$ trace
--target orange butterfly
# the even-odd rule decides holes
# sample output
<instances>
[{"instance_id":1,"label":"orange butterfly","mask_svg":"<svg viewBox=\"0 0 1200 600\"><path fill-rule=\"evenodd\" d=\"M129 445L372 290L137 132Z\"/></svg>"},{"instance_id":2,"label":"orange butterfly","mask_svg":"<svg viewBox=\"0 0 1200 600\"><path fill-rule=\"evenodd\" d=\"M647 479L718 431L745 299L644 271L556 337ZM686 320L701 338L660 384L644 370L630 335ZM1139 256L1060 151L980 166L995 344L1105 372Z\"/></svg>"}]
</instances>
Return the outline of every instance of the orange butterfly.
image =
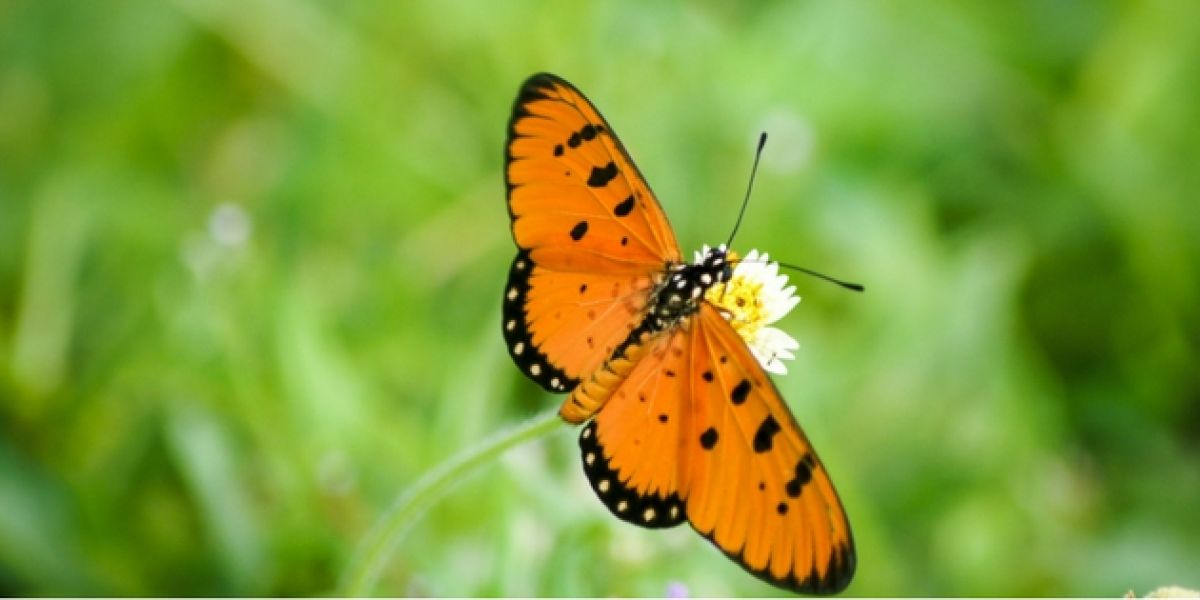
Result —
<instances>
[{"instance_id":1,"label":"orange butterfly","mask_svg":"<svg viewBox=\"0 0 1200 600\"><path fill-rule=\"evenodd\" d=\"M582 93L563 79L544 73L531 76L520 88L509 123L506 156L507 202L518 252L511 266L503 304L503 332L512 358L525 374L550 392L571 393L558 412L568 423L586 422L579 439L586 475L599 498L618 518L648 528L672 527L685 520L746 570L779 587L806 593L837 593L850 582L856 563L853 541L843 508L823 465L751 349L706 293L730 280L736 257L723 246L707 250L694 265L684 261L666 215L611 127Z\"/></svg>"}]
</instances>

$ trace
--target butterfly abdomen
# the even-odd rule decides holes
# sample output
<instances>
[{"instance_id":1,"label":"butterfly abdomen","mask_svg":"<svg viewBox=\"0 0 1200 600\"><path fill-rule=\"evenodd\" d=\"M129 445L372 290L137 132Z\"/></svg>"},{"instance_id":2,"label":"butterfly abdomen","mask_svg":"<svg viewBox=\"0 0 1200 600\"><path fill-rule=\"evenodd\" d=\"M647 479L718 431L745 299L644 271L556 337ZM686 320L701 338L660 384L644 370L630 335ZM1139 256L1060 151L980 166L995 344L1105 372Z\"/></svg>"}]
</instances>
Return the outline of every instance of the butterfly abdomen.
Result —
<instances>
[{"instance_id":1,"label":"butterfly abdomen","mask_svg":"<svg viewBox=\"0 0 1200 600\"><path fill-rule=\"evenodd\" d=\"M631 333L626 340L614 351L613 356L572 390L570 395L560 408L559 415L566 421L572 423L582 423L602 407L620 383L625 380L629 373L649 347L648 343L653 332L643 325Z\"/></svg>"},{"instance_id":2,"label":"butterfly abdomen","mask_svg":"<svg viewBox=\"0 0 1200 600\"><path fill-rule=\"evenodd\" d=\"M698 264L669 267L663 281L652 294L652 300L641 322L613 352L610 358L598 369L572 388L571 394L560 409L560 416L570 423L581 423L601 408L647 350L650 343L661 332L681 325L698 310L707 289L729 279L729 270L724 247L710 250Z\"/></svg>"}]
</instances>

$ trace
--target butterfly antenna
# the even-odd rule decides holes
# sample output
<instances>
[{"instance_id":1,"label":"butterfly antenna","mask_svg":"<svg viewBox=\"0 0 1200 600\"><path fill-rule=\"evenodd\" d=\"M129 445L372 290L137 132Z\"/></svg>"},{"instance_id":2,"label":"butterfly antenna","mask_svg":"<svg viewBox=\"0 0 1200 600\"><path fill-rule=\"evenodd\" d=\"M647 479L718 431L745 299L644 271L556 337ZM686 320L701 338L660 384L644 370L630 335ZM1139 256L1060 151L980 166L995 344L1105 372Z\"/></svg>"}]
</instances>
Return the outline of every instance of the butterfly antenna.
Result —
<instances>
[{"instance_id":1,"label":"butterfly antenna","mask_svg":"<svg viewBox=\"0 0 1200 600\"><path fill-rule=\"evenodd\" d=\"M799 266L787 263L779 262L778 264L782 267L798 271L835 284L847 289L858 292L866 291L863 285L845 281Z\"/></svg>"},{"instance_id":2,"label":"butterfly antenna","mask_svg":"<svg viewBox=\"0 0 1200 600\"><path fill-rule=\"evenodd\" d=\"M725 246L728 250L732 246L732 242L739 228L747 208L761 155L768 136L764 130L760 135L746 193L733 229ZM798 271L838 285L846 289L858 292L866 291L864 286L860 284L841 280L800 266L779 262L780 266Z\"/></svg>"},{"instance_id":3,"label":"butterfly antenna","mask_svg":"<svg viewBox=\"0 0 1200 600\"><path fill-rule=\"evenodd\" d=\"M748 184L746 193L733 229L725 246L726 249L731 248L732 242L739 228L746 210L750 196L760 158L767 139L767 135L765 131L760 134L754 161Z\"/></svg>"}]
</instances>

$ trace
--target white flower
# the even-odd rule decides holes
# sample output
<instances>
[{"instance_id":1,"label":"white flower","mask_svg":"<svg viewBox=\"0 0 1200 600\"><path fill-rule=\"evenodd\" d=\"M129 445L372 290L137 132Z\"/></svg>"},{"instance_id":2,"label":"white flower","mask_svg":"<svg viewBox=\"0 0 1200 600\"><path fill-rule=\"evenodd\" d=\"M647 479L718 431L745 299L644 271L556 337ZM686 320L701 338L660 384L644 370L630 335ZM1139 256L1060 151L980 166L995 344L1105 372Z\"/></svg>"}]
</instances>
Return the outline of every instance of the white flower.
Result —
<instances>
[{"instance_id":1,"label":"white flower","mask_svg":"<svg viewBox=\"0 0 1200 600\"><path fill-rule=\"evenodd\" d=\"M731 280L714 286L707 291L705 298L717 307L746 342L752 352L766 370L773 373L786 374L787 370L781 359L795 359L793 351L799 348L798 342L782 330L770 326L791 311L800 301L793 286L787 286L788 277L778 273L778 263L770 262L766 253L760 255L757 250L752 250L740 260L732 251L727 257L734 266ZM702 252L707 254L707 245Z\"/></svg>"}]
</instances>

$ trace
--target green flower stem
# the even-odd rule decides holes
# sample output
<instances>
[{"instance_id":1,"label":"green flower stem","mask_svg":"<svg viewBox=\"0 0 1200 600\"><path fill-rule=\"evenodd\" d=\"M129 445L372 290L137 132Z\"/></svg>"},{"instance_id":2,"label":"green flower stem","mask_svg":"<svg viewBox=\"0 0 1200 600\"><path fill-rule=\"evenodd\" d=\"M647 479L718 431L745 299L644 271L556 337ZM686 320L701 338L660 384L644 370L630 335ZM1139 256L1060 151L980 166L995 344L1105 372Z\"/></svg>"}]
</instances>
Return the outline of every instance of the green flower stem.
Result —
<instances>
[{"instance_id":1,"label":"green flower stem","mask_svg":"<svg viewBox=\"0 0 1200 600\"><path fill-rule=\"evenodd\" d=\"M437 500L477 467L500 458L507 450L551 433L562 423L556 411L552 409L525 422L495 434L451 457L430 471L400 495L375 523L359 545L343 573L336 595L343 597L360 597L368 595L374 588L381 570L409 528L420 516L426 507Z\"/></svg>"}]
</instances>

